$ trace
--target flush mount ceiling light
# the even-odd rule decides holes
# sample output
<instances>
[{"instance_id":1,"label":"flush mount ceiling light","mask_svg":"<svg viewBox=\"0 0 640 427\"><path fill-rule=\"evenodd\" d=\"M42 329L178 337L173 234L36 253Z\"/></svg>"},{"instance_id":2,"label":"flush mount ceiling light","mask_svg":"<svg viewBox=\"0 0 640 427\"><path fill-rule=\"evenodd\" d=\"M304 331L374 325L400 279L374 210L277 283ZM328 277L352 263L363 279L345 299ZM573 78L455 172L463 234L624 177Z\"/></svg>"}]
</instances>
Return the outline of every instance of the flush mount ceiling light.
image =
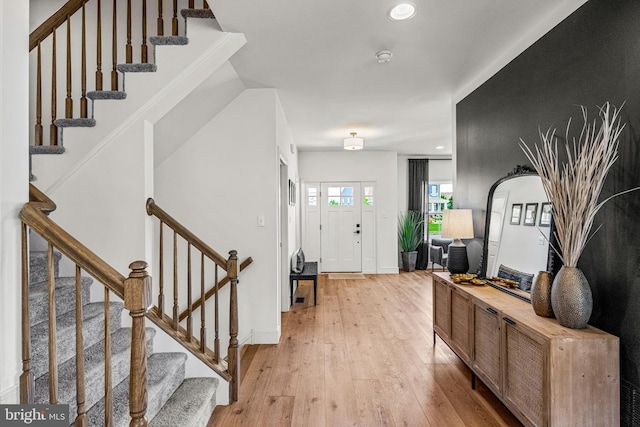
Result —
<instances>
[{"instance_id":1,"label":"flush mount ceiling light","mask_svg":"<svg viewBox=\"0 0 640 427\"><path fill-rule=\"evenodd\" d=\"M378 52L375 56L378 62L381 63L385 63L390 62L391 58L393 55L392 51L387 50L383 50Z\"/></svg>"},{"instance_id":2,"label":"flush mount ceiling light","mask_svg":"<svg viewBox=\"0 0 640 427\"><path fill-rule=\"evenodd\" d=\"M363 142L364 142L363 138L360 138L356 137L357 133L356 132L352 132L350 133L351 137L345 138L344 141L344 149L347 150L359 150L363 148Z\"/></svg>"},{"instance_id":3,"label":"flush mount ceiling light","mask_svg":"<svg viewBox=\"0 0 640 427\"><path fill-rule=\"evenodd\" d=\"M434 147L438 150L440 150L444 149L444 146L440 146L442 145Z\"/></svg>"},{"instance_id":4,"label":"flush mount ceiling light","mask_svg":"<svg viewBox=\"0 0 640 427\"><path fill-rule=\"evenodd\" d=\"M392 20L397 21L410 19L415 16L416 12L416 8L415 4L411 3L400 3L388 10L388 17Z\"/></svg>"}]
</instances>

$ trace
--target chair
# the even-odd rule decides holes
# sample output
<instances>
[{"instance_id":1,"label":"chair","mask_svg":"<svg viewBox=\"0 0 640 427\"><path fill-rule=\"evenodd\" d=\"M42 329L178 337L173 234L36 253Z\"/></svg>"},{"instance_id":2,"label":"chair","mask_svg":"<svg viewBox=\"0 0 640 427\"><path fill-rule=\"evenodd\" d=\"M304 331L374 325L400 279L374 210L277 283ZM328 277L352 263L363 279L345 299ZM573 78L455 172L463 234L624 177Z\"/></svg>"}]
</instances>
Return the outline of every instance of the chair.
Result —
<instances>
[{"instance_id":1,"label":"chair","mask_svg":"<svg viewBox=\"0 0 640 427\"><path fill-rule=\"evenodd\" d=\"M447 265L448 253L448 246L454 241L451 239L442 239L432 238L429 247L429 255L432 263L431 266L431 270L434 271L434 264L442 265L443 272Z\"/></svg>"}]
</instances>

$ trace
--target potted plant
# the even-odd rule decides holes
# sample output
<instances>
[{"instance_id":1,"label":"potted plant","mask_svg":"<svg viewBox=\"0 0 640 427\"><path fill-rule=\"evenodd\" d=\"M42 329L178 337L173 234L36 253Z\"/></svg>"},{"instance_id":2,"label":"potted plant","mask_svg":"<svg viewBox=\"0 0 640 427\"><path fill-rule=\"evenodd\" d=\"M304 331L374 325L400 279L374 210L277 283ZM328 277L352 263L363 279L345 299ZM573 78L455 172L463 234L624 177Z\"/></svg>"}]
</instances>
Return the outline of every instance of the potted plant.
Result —
<instances>
[{"instance_id":1,"label":"potted plant","mask_svg":"<svg viewBox=\"0 0 640 427\"><path fill-rule=\"evenodd\" d=\"M403 269L410 272L415 270L417 255L417 248L423 241L423 228L424 220L421 213L414 211L408 211L399 216L398 223L398 236L402 259Z\"/></svg>"}]
</instances>

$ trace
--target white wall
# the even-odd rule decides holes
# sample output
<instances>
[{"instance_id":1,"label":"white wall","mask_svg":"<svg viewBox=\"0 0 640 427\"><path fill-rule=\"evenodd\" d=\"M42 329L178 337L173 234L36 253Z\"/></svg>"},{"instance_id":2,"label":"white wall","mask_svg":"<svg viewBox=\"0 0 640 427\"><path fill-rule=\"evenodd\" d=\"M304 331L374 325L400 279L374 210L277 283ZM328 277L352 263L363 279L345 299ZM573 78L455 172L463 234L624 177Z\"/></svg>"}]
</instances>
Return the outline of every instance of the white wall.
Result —
<instances>
[{"instance_id":1,"label":"white wall","mask_svg":"<svg viewBox=\"0 0 640 427\"><path fill-rule=\"evenodd\" d=\"M272 89L250 89L241 94L155 170L155 202L224 256L232 249L238 250L240 260L250 256L255 260L241 275L238 289L240 342L252 335L253 343L277 343L279 339L280 289L277 264L278 242L278 188L280 155L288 162L291 176L295 177L295 156L282 148L291 142L290 133L280 106L276 91ZM259 227L256 219L264 215L265 227ZM291 225L295 236L296 223L295 217Z\"/></svg>"},{"instance_id":2,"label":"white wall","mask_svg":"<svg viewBox=\"0 0 640 427\"><path fill-rule=\"evenodd\" d=\"M0 342L4 343L0 356L0 403L19 403L19 376L21 372L21 332L19 326L21 322L21 268L20 256L21 242L21 223L18 217L21 208L28 200L28 64L29 6L27 2L0 1L0 51L2 55L0 66Z\"/></svg>"},{"instance_id":3,"label":"white wall","mask_svg":"<svg viewBox=\"0 0 640 427\"><path fill-rule=\"evenodd\" d=\"M398 185L397 156L396 152L372 151L363 150L352 152L299 152L299 172L301 181L308 182L372 181L376 183L377 243L376 247L377 259L377 272L394 274L398 273L397 260L397 235L396 230L398 207Z\"/></svg>"}]
</instances>

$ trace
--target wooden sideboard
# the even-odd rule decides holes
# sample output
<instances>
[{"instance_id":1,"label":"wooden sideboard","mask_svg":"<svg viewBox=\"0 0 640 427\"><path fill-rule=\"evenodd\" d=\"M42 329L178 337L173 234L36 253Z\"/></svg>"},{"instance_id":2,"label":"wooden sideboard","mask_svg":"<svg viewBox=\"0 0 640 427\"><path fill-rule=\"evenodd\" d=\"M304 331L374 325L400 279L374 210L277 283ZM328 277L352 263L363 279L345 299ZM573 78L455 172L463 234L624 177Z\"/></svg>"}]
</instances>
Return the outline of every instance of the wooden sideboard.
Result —
<instances>
[{"instance_id":1,"label":"wooden sideboard","mask_svg":"<svg viewBox=\"0 0 640 427\"><path fill-rule=\"evenodd\" d=\"M591 326L580 330L561 327L556 320L537 316L529 303L488 286L456 285L450 279L448 273L433 273L433 318L434 342L436 333L496 395L525 426L616 426L620 425L619 338Z\"/></svg>"}]
</instances>

